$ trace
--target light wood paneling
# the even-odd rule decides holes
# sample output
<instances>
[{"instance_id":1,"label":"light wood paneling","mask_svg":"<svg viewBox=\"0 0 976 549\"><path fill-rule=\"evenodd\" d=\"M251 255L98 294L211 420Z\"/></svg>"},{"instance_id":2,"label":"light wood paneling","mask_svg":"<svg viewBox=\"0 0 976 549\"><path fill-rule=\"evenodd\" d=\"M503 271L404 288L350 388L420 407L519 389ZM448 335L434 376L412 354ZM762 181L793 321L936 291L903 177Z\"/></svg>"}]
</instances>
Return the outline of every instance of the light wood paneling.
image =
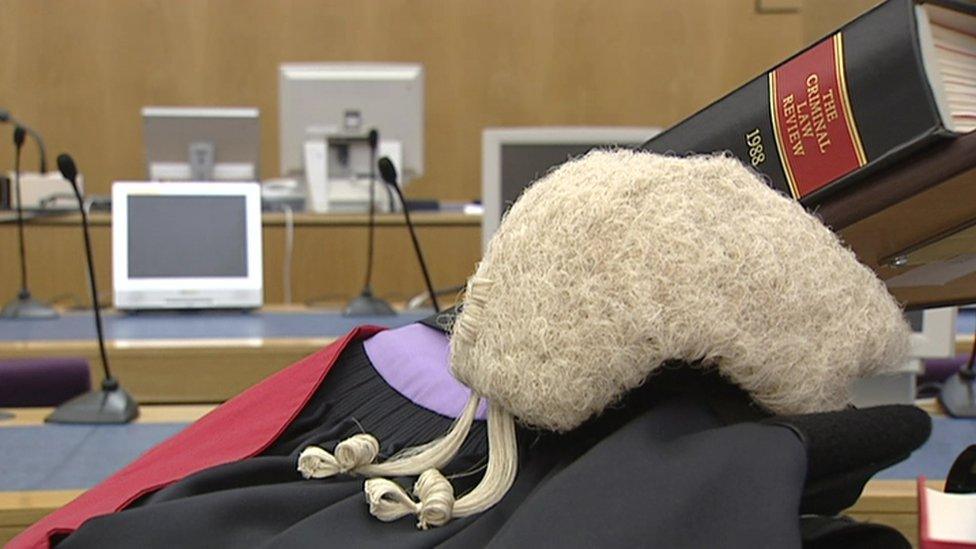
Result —
<instances>
[{"instance_id":1,"label":"light wood paneling","mask_svg":"<svg viewBox=\"0 0 976 549\"><path fill-rule=\"evenodd\" d=\"M900 532L916 547L918 543L918 506L916 482L913 478L903 480L873 480L868 483L856 504L843 513L858 520L883 524L893 527ZM939 490L943 489L945 481L928 479L925 483L928 487Z\"/></svg>"},{"instance_id":2,"label":"light wood paneling","mask_svg":"<svg viewBox=\"0 0 976 549\"><path fill-rule=\"evenodd\" d=\"M360 292L363 284L366 260L366 216L298 214L295 218L294 251L292 265L292 300L301 304L310 299L343 303ZM60 301L64 306L78 306L90 303L82 236L78 215L61 218L47 218L31 222L25 230L30 289L39 299ZM412 216L436 288L445 288L463 284L481 257L480 217L458 214L416 214ZM406 228L399 214L379 215L376 236L373 286L375 294L388 300L404 302L426 288ZM283 269L285 253L285 227L283 214L266 214L263 233L265 302L275 304L284 302ZM92 236L97 278L103 305L112 302L111 240L111 220L107 214L97 214L92 217ZM16 295L20 275L17 254L16 225L0 223L0 304Z\"/></svg>"},{"instance_id":3,"label":"light wood paneling","mask_svg":"<svg viewBox=\"0 0 976 549\"><path fill-rule=\"evenodd\" d=\"M678 2L635 0L359 0L355 1L281 0L6 0L0 3L0 103L33 125L46 137L53 157L60 151L71 151L94 193L107 193L112 180L144 178L140 109L144 105L254 105L262 110L262 174L267 177L278 173L277 66L285 61L414 61L424 63L427 73L427 174L408 188L408 195L468 200L480 196L480 131L490 125L670 125L726 93L798 49L803 42L801 13L756 14L754 0L689 0ZM0 167L11 166L10 146L0 146ZM3 128L0 143L10 143L8 130Z\"/></svg>"},{"instance_id":4,"label":"light wood paneling","mask_svg":"<svg viewBox=\"0 0 976 549\"><path fill-rule=\"evenodd\" d=\"M806 43L811 43L825 36L875 6L880 4L882 0L803 0L802 4L803 24L803 38Z\"/></svg>"},{"instance_id":5,"label":"light wood paneling","mask_svg":"<svg viewBox=\"0 0 976 549\"><path fill-rule=\"evenodd\" d=\"M57 490L53 491L38 491L0 492L0 544L5 544L27 527L81 495L84 490Z\"/></svg>"}]
</instances>

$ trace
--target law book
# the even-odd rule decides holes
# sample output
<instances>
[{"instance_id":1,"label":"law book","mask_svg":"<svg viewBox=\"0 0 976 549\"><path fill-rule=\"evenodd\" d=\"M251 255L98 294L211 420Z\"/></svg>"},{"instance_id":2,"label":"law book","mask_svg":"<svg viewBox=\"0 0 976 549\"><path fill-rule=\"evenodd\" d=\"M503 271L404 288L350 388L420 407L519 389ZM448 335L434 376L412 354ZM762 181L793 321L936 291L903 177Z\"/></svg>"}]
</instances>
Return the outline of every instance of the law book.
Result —
<instances>
[{"instance_id":1,"label":"law book","mask_svg":"<svg viewBox=\"0 0 976 549\"><path fill-rule=\"evenodd\" d=\"M680 154L728 151L766 176L770 185L813 209L838 191L855 187L891 165L976 129L976 4L959 0L931 0L920 4L910 0L888 0L644 144L643 148L654 152Z\"/></svg>"}]
</instances>

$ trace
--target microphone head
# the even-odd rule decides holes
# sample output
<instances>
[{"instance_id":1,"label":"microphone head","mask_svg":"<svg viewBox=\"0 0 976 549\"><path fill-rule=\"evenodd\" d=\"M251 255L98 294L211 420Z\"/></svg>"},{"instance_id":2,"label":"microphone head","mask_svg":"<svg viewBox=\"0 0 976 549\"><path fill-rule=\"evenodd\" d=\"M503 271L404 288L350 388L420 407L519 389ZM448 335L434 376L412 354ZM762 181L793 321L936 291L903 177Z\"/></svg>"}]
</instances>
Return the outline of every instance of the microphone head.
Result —
<instances>
[{"instance_id":1,"label":"microphone head","mask_svg":"<svg viewBox=\"0 0 976 549\"><path fill-rule=\"evenodd\" d=\"M17 148L22 147L25 141L26 135L26 131L21 125L17 125L14 130L14 143Z\"/></svg>"},{"instance_id":2,"label":"microphone head","mask_svg":"<svg viewBox=\"0 0 976 549\"><path fill-rule=\"evenodd\" d=\"M8 110L0 108L0 123L2 123L6 122L10 120L10 114Z\"/></svg>"},{"instance_id":3,"label":"microphone head","mask_svg":"<svg viewBox=\"0 0 976 549\"><path fill-rule=\"evenodd\" d=\"M379 135L378 131L374 128L369 131L368 138L368 142L371 150L375 151L378 145Z\"/></svg>"},{"instance_id":4,"label":"microphone head","mask_svg":"<svg viewBox=\"0 0 976 549\"><path fill-rule=\"evenodd\" d=\"M63 153L58 156L57 161L58 168L63 177L74 185L77 186L77 176L78 174L76 165L71 156Z\"/></svg>"},{"instance_id":5,"label":"microphone head","mask_svg":"<svg viewBox=\"0 0 976 549\"><path fill-rule=\"evenodd\" d=\"M395 166L389 158L384 156L378 160L378 166L382 179L388 184L396 186L398 185L398 175Z\"/></svg>"}]
</instances>

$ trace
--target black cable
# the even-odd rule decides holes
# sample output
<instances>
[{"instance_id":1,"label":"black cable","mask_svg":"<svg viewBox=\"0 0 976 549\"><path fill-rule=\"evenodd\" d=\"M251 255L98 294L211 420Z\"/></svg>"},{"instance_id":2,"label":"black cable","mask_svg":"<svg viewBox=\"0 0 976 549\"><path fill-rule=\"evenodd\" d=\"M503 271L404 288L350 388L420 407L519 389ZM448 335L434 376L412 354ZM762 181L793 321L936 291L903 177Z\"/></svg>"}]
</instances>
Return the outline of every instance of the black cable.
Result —
<instances>
[{"instance_id":1,"label":"black cable","mask_svg":"<svg viewBox=\"0 0 976 549\"><path fill-rule=\"evenodd\" d=\"M100 303L96 280L92 248L90 238L87 212L84 206L84 198L77 183L77 168L70 156L63 154L58 157L58 167L65 179L70 182L78 203L81 214L90 287L92 298L92 307L94 314L100 354L105 374L105 378L102 383L103 390L110 391L118 389L118 382L112 376L104 341L104 334Z\"/></svg>"},{"instance_id":2,"label":"black cable","mask_svg":"<svg viewBox=\"0 0 976 549\"><path fill-rule=\"evenodd\" d=\"M976 326L974 326L974 339L972 349L969 358L965 367L960 370L960 375L963 379L972 380L976 379L976 370L974 370L974 363L976 363Z\"/></svg>"},{"instance_id":3,"label":"black cable","mask_svg":"<svg viewBox=\"0 0 976 549\"><path fill-rule=\"evenodd\" d=\"M410 216L408 207L402 192L398 183L398 178L395 167L389 158L384 157L379 160L378 165L380 170L381 176L386 184L394 190L401 202L404 216L425 282L435 312L440 312L439 304L436 298L436 293L433 286Z\"/></svg>"},{"instance_id":4,"label":"black cable","mask_svg":"<svg viewBox=\"0 0 976 549\"><path fill-rule=\"evenodd\" d=\"M39 162L39 170L42 176L47 173L47 166L46 147L44 142L40 135L36 131L29 127L25 126L27 132L34 140L38 148L40 157Z\"/></svg>"},{"instance_id":5,"label":"black cable","mask_svg":"<svg viewBox=\"0 0 976 549\"><path fill-rule=\"evenodd\" d=\"M83 206L79 209L81 210L86 255L89 266L88 271L93 303L93 309L95 316L100 355L105 368L106 378L103 383L110 381L115 384L114 378L111 373L104 341L103 327L102 318L100 313L101 309L95 275L95 270L92 249L88 227L88 221L87 214ZM83 204L83 199L79 191L77 194L79 204Z\"/></svg>"},{"instance_id":6,"label":"black cable","mask_svg":"<svg viewBox=\"0 0 976 549\"><path fill-rule=\"evenodd\" d=\"M0 122L4 122L9 121L13 122L15 126L19 126L31 136L38 148L39 154L39 170L42 175L47 173L47 166L46 147L42 137L32 128L11 115L6 111L7 118L0 117Z\"/></svg>"},{"instance_id":7,"label":"black cable","mask_svg":"<svg viewBox=\"0 0 976 549\"><path fill-rule=\"evenodd\" d=\"M440 312L440 307L436 297L436 292L434 291L430 276L416 235L415 230L410 218L409 209L407 206L401 190L397 186L395 191L401 201L404 217L418 258L428 291L430 294L432 303L435 313Z\"/></svg>"},{"instance_id":8,"label":"black cable","mask_svg":"<svg viewBox=\"0 0 976 549\"><path fill-rule=\"evenodd\" d=\"M369 175L370 179L369 190L369 209L367 259L367 265L364 286L364 290L371 291L371 278L374 259L375 206L376 163L376 147L371 142L370 151L370 170Z\"/></svg>"},{"instance_id":9,"label":"black cable","mask_svg":"<svg viewBox=\"0 0 976 549\"><path fill-rule=\"evenodd\" d=\"M17 218L21 277L21 288L19 296L24 300L30 296L27 284L27 274L25 244L23 212L20 181L21 161L21 154L24 142L24 129L18 125L14 131L15 155L14 163L15 179L15 188L17 207Z\"/></svg>"}]
</instances>

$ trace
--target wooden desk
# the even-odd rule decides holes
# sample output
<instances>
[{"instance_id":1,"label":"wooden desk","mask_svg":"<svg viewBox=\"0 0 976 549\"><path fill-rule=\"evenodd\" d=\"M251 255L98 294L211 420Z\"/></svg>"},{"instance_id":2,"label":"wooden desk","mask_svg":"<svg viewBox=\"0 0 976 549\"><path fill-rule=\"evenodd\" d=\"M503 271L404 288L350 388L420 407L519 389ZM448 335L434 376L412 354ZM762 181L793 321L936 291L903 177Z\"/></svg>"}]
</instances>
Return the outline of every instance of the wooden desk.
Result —
<instances>
[{"instance_id":1,"label":"wooden desk","mask_svg":"<svg viewBox=\"0 0 976 549\"><path fill-rule=\"evenodd\" d=\"M311 299L344 302L358 294L362 287L366 263L367 216L360 214L325 214L299 213L294 215L294 232L291 285L293 303L303 303ZM68 305L84 305L90 302L79 215L34 218L25 228L29 286L36 298L49 301L55 300ZM435 288L446 288L463 284L472 273L481 255L481 216L456 213L422 213L412 215ZM401 214L380 214L377 218L373 280L374 293L385 299L404 302L425 290L424 282ZM265 302L271 304L285 303L283 278L286 226L284 213L268 213L263 215L263 235ZM91 215L92 243L100 292L104 303L110 303L112 292L111 215L103 213ZM15 223L0 223L0 302L16 296L20 277Z\"/></svg>"},{"instance_id":2,"label":"wooden desk","mask_svg":"<svg viewBox=\"0 0 976 549\"><path fill-rule=\"evenodd\" d=\"M105 316L107 347L113 371L139 403L217 403L228 399L270 375L325 346L357 325L372 324L394 327L422 319L429 311L406 312L394 317L344 318L334 309L269 307L254 313L151 313L129 316L109 312ZM0 358L37 358L57 356L85 357L89 360L93 381L101 381L101 366L90 313L72 313L55 320L0 320Z\"/></svg>"}]
</instances>

